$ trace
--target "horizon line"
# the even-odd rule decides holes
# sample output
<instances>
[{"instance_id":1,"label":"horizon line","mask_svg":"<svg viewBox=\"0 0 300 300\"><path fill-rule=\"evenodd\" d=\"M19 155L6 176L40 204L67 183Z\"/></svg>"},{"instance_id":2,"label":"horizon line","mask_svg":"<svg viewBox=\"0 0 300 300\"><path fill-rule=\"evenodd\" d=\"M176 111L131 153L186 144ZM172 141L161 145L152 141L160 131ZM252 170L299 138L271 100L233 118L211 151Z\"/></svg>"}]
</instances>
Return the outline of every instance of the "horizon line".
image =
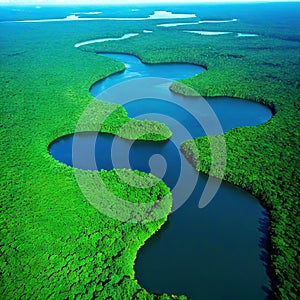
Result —
<instances>
[{"instance_id":1,"label":"horizon line","mask_svg":"<svg viewBox=\"0 0 300 300\"><path fill-rule=\"evenodd\" d=\"M145 5L143 4L151 5L155 5L172 4L176 5L181 4L185 5L186 4L211 4L209 5L218 4L265 4L280 3L284 4L291 3L299 3L300 0L290 0L286 1L282 0L249 0L245 1L241 0L223 1L225 0L207 1L208 0L200 1L196 1L190 0L186 1L182 0L178 1L167 0L161 1L156 1L146 0L145 2L136 0L128 1L125 2L121 1L112 2L107 0L101 1L88 1L84 2L78 1L79 2L74 1L70 1L62 2L59 0L49 1L45 2L41 1L12 1L8 0L6 1L0 0L0 4L9 6L10 5L23 5L46 6L51 6L55 5L64 6L82 6L93 5L97 6L106 5L122 5L126 6L131 5Z\"/></svg>"}]
</instances>

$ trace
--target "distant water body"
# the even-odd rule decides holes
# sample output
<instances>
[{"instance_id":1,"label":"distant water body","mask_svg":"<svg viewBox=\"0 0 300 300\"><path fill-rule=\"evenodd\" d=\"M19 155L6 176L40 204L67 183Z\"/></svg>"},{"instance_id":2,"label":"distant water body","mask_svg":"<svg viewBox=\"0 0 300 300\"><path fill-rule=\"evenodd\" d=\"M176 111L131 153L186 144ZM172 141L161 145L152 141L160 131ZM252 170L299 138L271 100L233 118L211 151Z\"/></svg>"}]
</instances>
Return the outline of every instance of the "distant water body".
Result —
<instances>
[{"instance_id":1,"label":"distant water body","mask_svg":"<svg viewBox=\"0 0 300 300\"><path fill-rule=\"evenodd\" d=\"M86 14L91 15L97 15L101 13L99 12L78 13L74 13L63 18L43 19L33 19L13 21L12 22L30 23L53 22L76 21L105 21L109 20L118 21L142 21L146 20L165 19L177 19L196 18L195 14L175 14L169 11L154 11L152 15L151 13L148 17L79 17L78 15Z\"/></svg>"}]
</instances>

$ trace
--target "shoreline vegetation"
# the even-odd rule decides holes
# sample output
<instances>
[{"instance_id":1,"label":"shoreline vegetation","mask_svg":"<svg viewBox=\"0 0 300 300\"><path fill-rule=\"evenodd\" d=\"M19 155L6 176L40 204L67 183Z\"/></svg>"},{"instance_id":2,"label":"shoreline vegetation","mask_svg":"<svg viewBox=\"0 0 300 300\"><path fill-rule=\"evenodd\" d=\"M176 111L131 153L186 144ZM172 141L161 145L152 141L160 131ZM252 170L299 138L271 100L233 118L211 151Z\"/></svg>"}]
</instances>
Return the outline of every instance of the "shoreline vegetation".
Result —
<instances>
[{"instance_id":1,"label":"shoreline vegetation","mask_svg":"<svg viewBox=\"0 0 300 300\"><path fill-rule=\"evenodd\" d=\"M298 286L299 224L299 129L300 113L299 96L300 44L292 39L295 28L277 33L276 26L250 25L246 23L222 24L201 24L201 30L228 31L234 27L240 32L254 32L262 35L253 39L242 40L227 36L201 37L183 33L173 27L157 29L155 20L148 20L146 28L153 29L153 33L142 34L146 23L127 22L119 23L109 21L75 24L66 21L62 30L61 24L49 23L12 23L0 24L1 42L1 86L6 86L1 98L1 136L0 153L6 159L1 161L0 188L2 202L1 211L1 252L0 264L2 280L1 293L6 298L80 298L84 299L117 297L137 299L185 299L185 296L151 295L139 285L134 277L133 264L138 250L150 236L160 229L165 220L144 224L130 224L111 219L95 210L86 200L78 187L73 169L54 160L47 151L49 144L58 137L74 132L79 117L88 104L95 100L89 95L89 89L94 82L122 70L123 64L94 54L98 52L116 52L134 54L145 63L185 62L206 66L207 71L192 78L181 81L204 96L224 96L249 99L270 105L277 112L271 120L259 126L232 129L225 134L228 155L225 179L251 192L267 208L270 215L269 233L273 290L276 299L296 299ZM128 40L81 46L80 51L73 46L80 41L109 36L119 36L132 31L142 33ZM210 166L209 137L195 139L200 152L200 164L195 168L209 174ZM119 183L113 170L97 172L81 171L93 176L99 175L115 186L115 193L125 193L124 197L130 201L133 194L129 187L119 188ZM169 192L167 188L161 181L154 196L150 190L141 196L137 190L135 200L156 198ZM199 153L189 152L189 142L182 144L182 149L190 160ZM118 112L120 119L127 117L121 107ZM188 30L198 30L200 25L192 25ZM104 110L113 104L102 103ZM117 128L108 126L106 131L112 131ZM264 35L268 30L269 36Z\"/></svg>"},{"instance_id":2,"label":"shoreline vegetation","mask_svg":"<svg viewBox=\"0 0 300 300\"><path fill-rule=\"evenodd\" d=\"M90 112L86 112L85 118L90 120L87 128L85 123L82 128L81 124L77 125L76 132L85 131L98 131L104 133L109 133L114 134L122 138L130 140L164 141L170 139L172 135L172 133L168 127L164 124L153 120L138 120L129 118L124 107L120 105L106 102L101 100L97 100ZM91 91L92 86L110 76L123 72L125 70L125 66L122 62L116 61L115 62L121 65L120 69L104 77L92 84L88 91ZM103 110L104 116L108 115L101 124L98 123L97 118L94 114L98 112Z\"/></svg>"},{"instance_id":3,"label":"shoreline vegetation","mask_svg":"<svg viewBox=\"0 0 300 300\"><path fill-rule=\"evenodd\" d=\"M163 141L169 139L172 135L172 133L168 127L164 124L156 121L148 120L137 120L129 118L126 111L123 106L120 106L110 114L101 125L99 132L105 133L109 133L114 134L122 138L129 140L136 140L159 141Z\"/></svg>"}]
</instances>

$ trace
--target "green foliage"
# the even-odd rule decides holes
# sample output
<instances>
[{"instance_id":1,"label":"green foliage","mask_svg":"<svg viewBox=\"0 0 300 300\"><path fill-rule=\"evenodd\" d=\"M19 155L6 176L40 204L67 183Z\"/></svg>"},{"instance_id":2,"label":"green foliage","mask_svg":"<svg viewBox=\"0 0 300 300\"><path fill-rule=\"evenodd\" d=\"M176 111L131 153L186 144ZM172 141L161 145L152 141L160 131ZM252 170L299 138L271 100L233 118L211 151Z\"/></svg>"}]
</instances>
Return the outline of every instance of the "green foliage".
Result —
<instances>
[{"instance_id":1,"label":"green foliage","mask_svg":"<svg viewBox=\"0 0 300 300\"><path fill-rule=\"evenodd\" d=\"M78 186L73 169L54 160L47 151L49 143L59 136L74 132L79 118L87 106L94 101L89 94L89 88L94 82L124 68L123 64L93 54L80 52L72 46L77 41L85 38L83 32L81 39L75 27L67 25L65 31L55 24L48 26L42 25L0 24L1 36L1 86L6 88L1 92L1 121L0 132L1 136L0 151L2 157L0 177L0 237L1 251L0 262L1 284L0 291L3 298L12 299L26 298L39 299L54 298L58 299L73 298L93 299L110 297L128 299L133 299L138 293L143 294L145 299L154 299L158 297L150 294L140 287L134 278L133 266L137 251L151 235L161 227L167 217L147 224L126 223L112 219L100 213L88 203ZM125 185L122 196L127 201L154 201L170 191L160 180L156 185L147 189L135 189L135 199ZM116 108L113 118L104 124L106 131L116 132L130 120L124 108L99 101L104 114ZM120 183L114 171L91 172L93 176L102 176L114 194L118 194L118 190ZM154 133L164 131L171 134L162 124L138 121L139 128L134 134L138 137L146 123ZM141 182L154 181L152 175L139 174ZM164 209L171 210L171 197L167 196ZM128 180L136 177L132 171L124 171ZM57 40L57 32L62 34ZM111 200L106 196L105 201ZM88 31L92 29L89 24Z\"/></svg>"},{"instance_id":2,"label":"green foliage","mask_svg":"<svg viewBox=\"0 0 300 300\"><path fill-rule=\"evenodd\" d=\"M102 132L113 133L121 137L132 140L144 140L161 141L171 138L172 134L168 127L165 125L156 121L142 120L144 121L139 120L131 119L127 116L125 109L121 106L119 106L107 117L101 127L100 131Z\"/></svg>"},{"instance_id":3,"label":"green foliage","mask_svg":"<svg viewBox=\"0 0 300 300\"><path fill-rule=\"evenodd\" d=\"M101 128L101 132L113 133L127 139L134 140L144 140L161 141L171 138L172 134L168 127L163 124L156 121L145 120L141 121L142 120L136 120L127 118L123 123L115 124L117 117L112 114L107 119ZM123 106L119 108L124 110ZM118 112L115 113L119 116Z\"/></svg>"}]
</instances>

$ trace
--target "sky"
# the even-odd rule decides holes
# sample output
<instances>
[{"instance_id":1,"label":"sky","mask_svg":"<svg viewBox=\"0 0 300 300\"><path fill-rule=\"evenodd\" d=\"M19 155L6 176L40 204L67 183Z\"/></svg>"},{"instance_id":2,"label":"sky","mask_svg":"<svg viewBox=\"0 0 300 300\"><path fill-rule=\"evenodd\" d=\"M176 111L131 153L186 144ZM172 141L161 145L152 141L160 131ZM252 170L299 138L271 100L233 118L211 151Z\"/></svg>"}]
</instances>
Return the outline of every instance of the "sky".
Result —
<instances>
[{"instance_id":1,"label":"sky","mask_svg":"<svg viewBox=\"0 0 300 300\"><path fill-rule=\"evenodd\" d=\"M165 3L206 3L215 3L213 2L219 3L232 2L230 3L237 2L241 3L258 2L300 2L300 0L291 0L287 1L281 0L214 0L210 1L206 0L186 0L188 1L180 0L0 0L0 4L33 4L37 5L50 4L75 4L73 5L80 4L129 4L133 3L137 4L148 3L154 4L156 3L160 4Z\"/></svg>"}]
</instances>

